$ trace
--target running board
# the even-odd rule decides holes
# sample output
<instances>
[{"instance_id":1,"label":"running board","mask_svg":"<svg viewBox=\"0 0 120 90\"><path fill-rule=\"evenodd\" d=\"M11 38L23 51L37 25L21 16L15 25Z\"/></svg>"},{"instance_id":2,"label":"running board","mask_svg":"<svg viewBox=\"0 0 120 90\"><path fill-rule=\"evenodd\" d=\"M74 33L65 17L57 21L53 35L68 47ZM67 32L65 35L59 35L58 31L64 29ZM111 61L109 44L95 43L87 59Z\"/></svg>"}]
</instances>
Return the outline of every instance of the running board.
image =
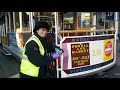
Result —
<instances>
[{"instance_id":1,"label":"running board","mask_svg":"<svg viewBox=\"0 0 120 90\"><path fill-rule=\"evenodd\" d=\"M11 55L10 51L6 49L3 47L4 48L0 48L0 51L4 54L8 56L9 55Z\"/></svg>"}]
</instances>

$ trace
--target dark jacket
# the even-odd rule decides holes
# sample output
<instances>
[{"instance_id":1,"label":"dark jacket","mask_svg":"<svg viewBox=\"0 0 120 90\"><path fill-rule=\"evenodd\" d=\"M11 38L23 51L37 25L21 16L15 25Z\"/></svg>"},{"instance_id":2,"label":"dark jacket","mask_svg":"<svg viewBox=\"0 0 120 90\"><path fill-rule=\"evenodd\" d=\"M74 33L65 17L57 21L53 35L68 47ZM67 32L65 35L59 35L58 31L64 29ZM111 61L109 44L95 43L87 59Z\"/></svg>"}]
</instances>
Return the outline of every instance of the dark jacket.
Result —
<instances>
[{"instance_id":1,"label":"dark jacket","mask_svg":"<svg viewBox=\"0 0 120 90\"><path fill-rule=\"evenodd\" d=\"M45 37L47 38L40 37L37 33L33 34L38 37L42 44L44 48L45 52L44 56L40 54L39 47L35 41L31 41L27 43L26 48L26 52L25 53L28 57L29 61L36 66L40 67L39 73L39 77L46 77L47 69L48 66L51 61L56 60L51 56L47 56L46 53L55 52L55 48L60 48L58 47L52 43L49 39L50 38Z\"/></svg>"}]
</instances>

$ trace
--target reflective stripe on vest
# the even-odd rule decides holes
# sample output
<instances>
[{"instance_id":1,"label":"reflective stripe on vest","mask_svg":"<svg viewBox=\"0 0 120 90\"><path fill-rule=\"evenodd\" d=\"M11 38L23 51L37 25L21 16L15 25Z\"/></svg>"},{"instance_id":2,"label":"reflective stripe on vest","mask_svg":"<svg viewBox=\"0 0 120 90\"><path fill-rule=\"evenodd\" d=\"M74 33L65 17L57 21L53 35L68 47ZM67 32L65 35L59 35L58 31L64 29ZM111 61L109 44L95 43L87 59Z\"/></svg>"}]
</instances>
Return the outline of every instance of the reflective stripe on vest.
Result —
<instances>
[{"instance_id":1,"label":"reflective stripe on vest","mask_svg":"<svg viewBox=\"0 0 120 90\"><path fill-rule=\"evenodd\" d=\"M25 45L24 47L23 56L21 62L20 72L22 72L22 73L30 76L37 77L39 73L39 68L41 67L38 67L31 63L28 59L27 55L25 53L26 49L25 51L26 48L26 44L32 40L33 40L38 44L40 53L42 54L40 55L44 55L45 52L43 47L39 39L34 35L29 39L28 40Z\"/></svg>"}]
</instances>

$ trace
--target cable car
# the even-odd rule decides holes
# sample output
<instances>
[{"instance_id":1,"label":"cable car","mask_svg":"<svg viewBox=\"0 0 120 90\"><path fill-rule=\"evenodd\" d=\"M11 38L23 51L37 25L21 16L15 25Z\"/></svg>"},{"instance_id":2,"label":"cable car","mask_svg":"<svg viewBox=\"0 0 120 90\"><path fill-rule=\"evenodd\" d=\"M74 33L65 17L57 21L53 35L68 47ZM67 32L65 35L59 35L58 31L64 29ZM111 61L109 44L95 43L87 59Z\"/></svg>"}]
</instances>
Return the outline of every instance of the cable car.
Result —
<instances>
[{"instance_id":1,"label":"cable car","mask_svg":"<svg viewBox=\"0 0 120 90\"><path fill-rule=\"evenodd\" d=\"M22 58L22 54L23 48L25 43L32 34L33 36L33 30L35 23L36 22L42 20L47 21L51 25L51 29L49 33L48 32L48 37L50 37L51 41L62 48L64 52L60 58L53 63L52 61L51 66L55 66L53 69L53 73L52 75L56 78L62 78L79 77L88 76L94 74L99 73L108 69L114 66L115 65L116 57L116 36L115 23L117 19L116 19L112 21L107 18L106 22L105 20L101 21L104 23L102 24L99 23L99 19L102 17L103 20L104 17L103 11L100 18L100 12L5 12L3 16L2 16L0 28L1 32L2 41L4 48L6 48L11 51L16 58ZM50 53L47 54L50 55Z\"/></svg>"}]
</instances>

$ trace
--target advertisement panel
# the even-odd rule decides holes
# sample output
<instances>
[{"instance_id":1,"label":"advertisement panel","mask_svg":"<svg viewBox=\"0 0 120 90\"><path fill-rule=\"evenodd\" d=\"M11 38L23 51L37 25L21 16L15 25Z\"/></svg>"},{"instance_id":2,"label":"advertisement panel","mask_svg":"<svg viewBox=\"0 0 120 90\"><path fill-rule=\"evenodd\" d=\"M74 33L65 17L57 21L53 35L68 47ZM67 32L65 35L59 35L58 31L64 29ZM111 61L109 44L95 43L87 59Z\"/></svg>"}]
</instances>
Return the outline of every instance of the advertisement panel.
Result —
<instances>
[{"instance_id":1,"label":"advertisement panel","mask_svg":"<svg viewBox=\"0 0 120 90\"><path fill-rule=\"evenodd\" d=\"M2 37L0 35L0 44L2 44Z\"/></svg>"},{"instance_id":2,"label":"advertisement panel","mask_svg":"<svg viewBox=\"0 0 120 90\"><path fill-rule=\"evenodd\" d=\"M8 45L11 47L19 48L18 47L17 41L16 34L15 32L9 32L8 35Z\"/></svg>"},{"instance_id":3,"label":"advertisement panel","mask_svg":"<svg viewBox=\"0 0 120 90\"><path fill-rule=\"evenodd\" d=\"M32 34L31 32L22 32L20 33L16 33L17 37L17 41L18 45L19 48L23 48L26 42Z\"/></svg>"},{"instance_id":4,"label":"advertisement panel","mask_svg":"<svg viewBox=\"0 0 120 90\"><path fill-rule=\"evenodd\" d=\"M0 35L0 48L2 45L2 37Z\"/></svg>"},{"instance_id":5,"label":"advertisement panel","mask_svg":"<svg viewBox=\"0 0 120 90\"><path fill-rule=\"evenodd\" d=\"M23 33L25 32L17 33L13 32L9 32L8 35L8 45L11 47L13 47L17 49L21 49L25 46L24 45L28 39L32 34L29 32Z\"/></svg>"},{"instance_id":6,"label":"advertisement panel","mask_svg":"<svg viewBox=\"0 0 120 90\"><path fill-rule=\"evenodd\" d=\"M114 35L106 35L106 36L99 35L97 36L82 36L68 37L64 37L60 44L61 47L64 51L63 55L61 57L61 76L62 78L67 77L83 74L85 72L87 72L91 70L97 69L101 67L105 66L113 62L114 60L113 50L114 46Z\"/></svg>"},{"instance_id":7,"label":"advertisement panel","mask_svg":"<svg viewBox=\"0 0 120 90\"><path fill-rule=\"evenodd\" d=\"M8 45L8 38L6 37L2 37L2 44L4 45Z\"/></svg>"}]
</instances>

